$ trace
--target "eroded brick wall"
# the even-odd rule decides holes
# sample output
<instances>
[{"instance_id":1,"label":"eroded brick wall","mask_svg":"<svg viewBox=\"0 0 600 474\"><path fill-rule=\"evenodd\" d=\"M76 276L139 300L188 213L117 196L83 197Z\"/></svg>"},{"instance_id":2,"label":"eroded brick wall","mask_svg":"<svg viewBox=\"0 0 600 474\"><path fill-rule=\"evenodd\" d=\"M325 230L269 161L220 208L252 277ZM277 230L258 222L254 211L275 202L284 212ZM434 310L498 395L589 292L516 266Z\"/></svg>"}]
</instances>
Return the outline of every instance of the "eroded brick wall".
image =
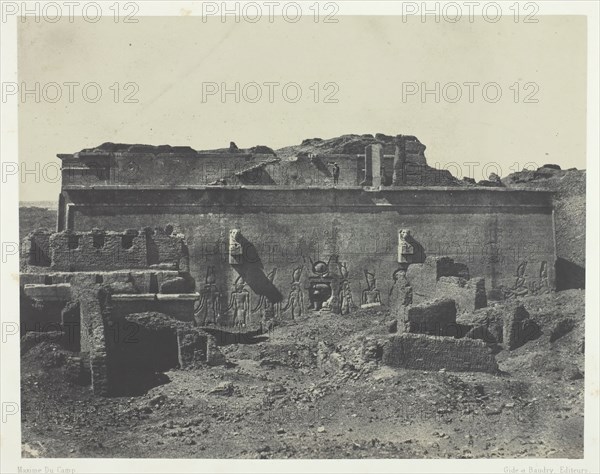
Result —
<instances>
[{"instance_id":1,"label":"eroded brick wall","mask_svg":"<svg viewBox=\"0 0 600 474\"><path fill-rule=\"evenodd\" d=\"M23 238L21 242L20 253L20 266L22 271L27 269L29 267L49 267L51 262L50 247L50 239L51 233L46 231L34 231Z\"/></svg>"},{"instance_id":2,"label":"eroded brick wall","mask_svg":"<svg viewBox=\"0 0 600 474\"><path fill-rule=\"evenodd\" d=\"M51 270L60 271L104 271L124 269L144 269L152 266L167 267L176 271L185 260L187 266L187 249L182 235L167 235L163 230L153 230L148 228L140 231L132 230L122 232L108 231L83 231L79 232L65 231L52 234L49 239L50 261Z\"/></svg>"},{"instance_id":3,"label":"eroded brick wall","mask_svg":"<svg viewBox=\"0 0 600 474\"><path fill-rule=\"evenodd\" d=\"M86 271L118 269L138 269L147 267L146 235L112 232L95 233L89 232L70 232L66 231L53 234L50 239L52 267L54 270L69 271Z\"/></svg>"}]
</instances>

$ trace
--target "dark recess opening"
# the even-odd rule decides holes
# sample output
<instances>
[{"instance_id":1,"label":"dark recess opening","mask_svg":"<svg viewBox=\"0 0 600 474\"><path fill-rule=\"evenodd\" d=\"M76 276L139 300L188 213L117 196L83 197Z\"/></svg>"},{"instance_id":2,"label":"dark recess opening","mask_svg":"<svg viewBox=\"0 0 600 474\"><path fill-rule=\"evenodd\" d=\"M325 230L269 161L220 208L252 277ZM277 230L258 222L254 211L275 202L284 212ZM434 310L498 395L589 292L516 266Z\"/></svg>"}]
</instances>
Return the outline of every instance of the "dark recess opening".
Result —
<instances>
[{"instance_id":1,"label":"dark recess opening","mask_svg":"<svg viewBox=\"0 0 600 474\"><path fill-rule=\"evenodd\" d=\"M114 396L125 396L142 395L153 387L169 381L168 377L161 373L178 366L179 362L177 338L174 330L169 328L148 328L133 322L123 322L119 331L120 336L115 342L114 350L111 356L111 363L113 367L111 377L114 381L110 383L114 388Z\"/></svg>"},{"instance_id":2,"label":"dark recess opening","mask_svg":"<svg viewBox=\"0 0 600 474\"><path fill-rule=\"evenodd\" d=\"M46 266L44 267L50 266L51 262L49 257L38 244L33 238L32 238L28 264L35 266Z\"/></svg>"},{"instance_id":3,"label":"dark recess opening","mask_svg":"<svg viewBox=\"0 0 600 474\"><path fill-rule=\"evenodd\" d=\"M80 317L80 303L69 303L62 311L61 317L65 335L65 348L75 352L79 352L81 347L80 344L80 330L81 326Z\"/></svg>"},{"instance_id":4,"label":"dark recess opening","mask_svg":"<svg viewBox=\"0 0 600 474\"><path fill-rule=\"evenodd\" d=\"M132 248L133 244L134 235L126 234L127 235L123 235L121 241L121 245L123 249L128 249Z\"/></svg>"},{"instance_id":5,"label":"dark recess opening","mask_svg":"<svg viewBox=\"0 0 600 474\"><path fill-rule=\"evenodd\" d=\"M80 236L72 234L68 236L68 248L72 250L75 249L77 249L79 246L79 242Z\"/></svg>"},{"instance_id":6,"label":"dark recess opening","mask_svg":"<svg viewBox=\"0 0 600 474\"><path fill-rule=\"evenodd\" d=\"M93 237L93 244L94 248L101 248L104 246L105 242L105 238L104 234L94 234Z\"/></svg>"},{"instance_id":7,"label":"dark recess opening","mask_svg":"<svg viewBox=\"0 0 600 474\"><path fill-rule=\"evenodd\" d=\"M570 289L585 289L585 268L563 258L558 257L555 263L556 287L558 291Z\"/></svg>"}]
</instances>

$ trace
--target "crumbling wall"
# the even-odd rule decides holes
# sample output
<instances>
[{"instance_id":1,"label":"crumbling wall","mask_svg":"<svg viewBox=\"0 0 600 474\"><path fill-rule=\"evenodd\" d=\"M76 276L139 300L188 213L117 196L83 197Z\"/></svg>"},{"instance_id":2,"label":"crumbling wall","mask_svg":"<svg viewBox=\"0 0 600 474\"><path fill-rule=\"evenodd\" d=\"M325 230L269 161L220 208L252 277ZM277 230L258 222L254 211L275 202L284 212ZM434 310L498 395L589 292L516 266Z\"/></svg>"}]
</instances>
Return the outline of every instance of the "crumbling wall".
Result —
<instances>
[{"instance_id":1,"label":"crumbling wall","mask_svg":"<svg viewBox=\"0 0 600 474\"><path fill-rule=\"evenodd\" d=\"M365 147L373 145L381 146L386 156L381 164L382 185L391 185L396 138L378 133L375 137L371 135L340 137L331 141L322 139L320 143L306 141L299 147L280 150L281 158L275 156L274 151L266 147L255 147L249 150L222 150L215 152L198 152L188 147L115 144L107 143L93 149L88 149L72 154L60 154L63 164L62 182L66 185L73 184L89 186L118 185L193 185L228 184L305 186L332 185L331 167L335 161L340 168L339 186L358 186L365 178ZM415 137L410 136L406 142L406 158L398 185L456 186L462 184L448 171L428 167L424 153L426 147Z\"/></svg>"},{"instance_id":2,"label":"crumbling wall","mask_svg":"<svg viewBox=\"0 0 600 474\"><path fill-rule=\"evenodd\" d=\"M358 186L361 173L364 166L364 157L362 157L362 168L361 160L357 155L343 154L313 155L301 154L290 159L268 164L264 169L270 178L270 184L289 186L333 186L333 180L332 170L335 162L340 169L338 186Z\"/></svg>"},{"instance_id":3,"label":"crumbling wall","mask_svg":"<svg viewBox=\"0 0 600 474\"><path fill-rule=\"evenodd\" d=\"M92 391L97 395L105 396L110 393L109 368L109 363L107 349L107 336L105 331L104 312L109 310L106 306L106 296L99 290L93 287L92 288L81 291L81 302L82 324L85 319L85 326L82 325L82 330L86 330L87 334L87 345L89 352L89 361L91 376Z\"/></svg>"},{"instance_id":4,"label":"crumbling wall","mask_svg":"<svg viewBox=\"0 0 600 474\"><path fill-rule=\"evenodd\" d=\"M215 344L214 337L188 323L177 320L163 313L152 311L122 315L115 311L113 295L110 299L111 315L105 318L106 332L109 336L106 341L107 362L109 389L109 394L131 394L142 393L154 383L158 373L177 368L185 368L221 364L226 361Z\"/></svg>"},{"instance_id":5,"label":"crumbling wall","mask_svg":"<svg viewBox=\"0 0 600 474\"><path fill-rule=\"evenodd\" d=\"M21 271L27 271L28 266L39 267L49 267L51 262L50 249L50 238L51 232L43 230L36 230L23 238L21 242L20 253L20 265Z\"/></svg>"},{"instance_id":6,"label":"crumbling wall","mask_svg":"<svg viewBox=\"0 0 600 474\"><path fill-rule=\"evenodd\" d=\"M49 240L51 268L56 271L100 271L124 269L144 269L152 266L177 270L183 262L187 266L187 249L182 235L168 235L162 230L145 229L141 231L131 229L123 232L105 231L96 229L90 232L83 232L65 231L52 234Z\"/></svg>"},{"instance_id":7,"label":"crumbling wall","mask_svg":"<svg viewBox=\"0 0 600 474\"><path fill-rule=\"evenodd\" d=\"M406 277L413 290L413 302L417 303L429 300L435 296L438 277L438 258L434 257L427 257L423 263L412 264L407 267Z\"/></svg>"},{"instance_id":8,"label":"crumbling wall","mask_svg":"<svg viewBox=\"0 0 600 474\"><path fill-rule=\"evenodd\" d=\"M64 271L98 271L116 269L135 269L147 267L146 238L137 231L123 232L78 232L64 231L53 234L50 239L52 269Z\"/></svg>"},{"instance_id":9,"label":"crumbling wall","mask_svg":"<svg viewBox=\"0 0 600 474\"><path fill-rule=\"evenodd\" d=\"M472 371L494 373L498 373L498 366L491 348L483 341L472 339L460 339L406 333L390 337L384 347L382 360L387 365L412 369L435 371L442 369L453 371Z\"/></svg>"},{"instance_id":10,"label":"crumbling wall","mask_svg":"<svg viewBox=\"0 0 600 474\"><path fill-rule=\"evenodd\" d=\"M21 280L21 326L24 331L60 331L63 336L62 343L71 350L81 352L81 368L91 374L92 388L95 394L104 395L112 394L116 384L113 371L115 365L109 361L112 348L127 339L130 343L136 329L135 324L124 328L113 322L115 314L124 317L141 306L134 303L136 298L153 310L158 310L169 314L170 324L184 324L179 321L193 322L194 303L200 295L194 294L181 295L147 294L151 291L158 292L160 284L178 277L179 272L170 270L140 270L136 271L86 272L54 272L43 274L23 274ZM133 300L129 308L109 297L114 291L125 292L124 296ZM217 349L208 349L210 363L218 363L220 355ZM151 338L145 338L148 350L156 346L157 342L147 343ZM176 341L176 334L170 333L172 341Z\"/></svg>"},{"instance_id":11,"label":"crumbling wall","mask_svg":"<svg viewBox=\"0 0 600 474\"><path fill-rule=\"evenodd\" d=\"M151 312L162 313L169 316L175 320L189 322L194 321L194 307L200 296L199 294L194 293L190 294L171 294L167 295L159 294L116 294L111 297L113 315L123 317L129 314Z\"/></svg>"},{"instance_id":12,"label":"crumbling wall","mask_svg":"<svg viewBox=\"0 0 600 474\"><path fill-rule=\"evenodd\" d=\"M557 290L561 290L573 288L585 288L585 253L586 223L586 170L568 169L563 171L557 165L545 165L535 170L524 170L507 176L502 181L507 187L519 189L530 188L553 190L554 216L556 247L556 284Z\"/></svg>"},{"instance_id":13,"label":"crumbling wall","mask_svg":"<svg viewBox=\"0 0 600 474\"><path fill-rule=\"evenodd\" d=\"M452 298L456 303L458 313L476 310L487 306L487 297L484 278L477 278L466 280L460 277L441 277L438 281L436 286L435 293L437 297L445 297Z\"/></svg>"},{"instance_id":14,"label":"crumbling wall","mask_svg":"<svg viewBox=\"0 0 600 474\"><path fill-rule=\"evenodd\" d=\"M414 295L413 299L415 303L430 301L436 298L450 298L455 300L458 313L470 311L487 306L487 296L484 278L471 278L469 268L463 263L455 262L453 258L428 256L422 264L413 264L409 265L406 276Z\"/></svg>"},{"instance_id":15,"label":"crumbling wall","mask_svg":"<svg viewBox=\"0 0 600 474\"><path fill-rule=\"evenodd\" d=\"M454 300L447 298L424 304L410 306L407 311L406 322L406 331L412 333L417 333L433 335L447 335L456 325L456 305Z\"/></svg>"},{"instance_id":16,"label":"crumbling wall","mask_svg":"<svg viewBox=\"0 0 600 474\"><path fill-rule=\"evenodd\" d=\"M25 284L20 291L20 314L21 334L30 331L50 331L59 330L62 322L61 313L66 304L72 298L70 284Z\"/></svg>"},{"instance_id":17,"label":"crumbling wall","mask_svg":"<svg viewBox=\"0 0 600 474\"><path fill-rule=\"evenodd\" d=\"M90 352L90 320L97 310L90 311L87 307L97 299L96 292L104 286L110 286L112 290L133 295L157 293L162 282L171 281L179 276L179 272L167 270L140 271L80 272L23 273L20 278L21 290L21 324L23 330L40 330L53 330L66 322L64 311L80 303L81 351L85 353ZM179 319L189 318L192 312L191 301L179 305L175 302L168 301L170 296L166 295L164 305L158 304L157 308L170 313ZM78 311L66 313L68 321L72 323Z\"/></svg>"},{"instance_id":18,"label":"crumbling wall","mask_svg":"<svg viewBox=\"0 0 600 474\"><path fill-rule=\"evenodd\" d=\"M514 350L531 340L535 339L541 335L540 329L536 322L530 318L530 315L523 305L518 305L507 312L503 319L503 343L508 350Z\"/></svg>"},{"instance_id":19,"label":"crumbling wall","mask_svg":"<svg viewBox=\"0 0 600 474\"><path fill-rule=\"evenodd\" d=\"M233 174L247 168L249 164L273 158L272 150L266 148L260 149L255 153L237 152L233 153L225 152L198 152L188 147L139 145L105 143L94 149L88 149L72 154L59 154L58 156L62 161L62 185L73 184L91 186L114 185L151 185L155 184L168 185L186 185L208 184L215 181L227 178Z\"/></svg>"},{"instance_id":20,"label":"crumbling wall","mask_svg":"<svg viewBox=\"0 0 600 474\"><path fill-rule=\"evenodd\" d=\"M173 228L171 225L168 232L161 228L151 229L145 229L147 240L147 262L148 266L154 266L184 270L188 263L184 260L187 258L187 250L183 235L173 235Z\"/></svg>"}]
</instances>

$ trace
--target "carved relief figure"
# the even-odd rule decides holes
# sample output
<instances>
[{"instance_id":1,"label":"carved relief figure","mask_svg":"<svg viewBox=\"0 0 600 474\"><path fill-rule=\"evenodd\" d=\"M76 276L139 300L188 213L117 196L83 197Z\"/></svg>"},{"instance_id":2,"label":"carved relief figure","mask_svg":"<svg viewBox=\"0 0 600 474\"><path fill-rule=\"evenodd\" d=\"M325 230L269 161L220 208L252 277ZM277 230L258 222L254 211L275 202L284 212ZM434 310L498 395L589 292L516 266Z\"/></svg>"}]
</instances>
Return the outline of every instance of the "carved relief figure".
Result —
<instances>
[{"instance_id":1,"label":"carved relief figure","mask_svg":"<svg viewBox=\"0 0 600 474\"><path fill-rule=\"evenodd\" d=\"M550 288L548 274L548 267L546 261L542 261L540 266L539 279L538 286L536 290L537 293L542 294L548 293L551 291Z\"/></svg>"},{"instance_id":2,"label":"carved relief figure","mask_svg":"<svg viewBox=\"0 0 600 474\"><path fill-rule=\"evenodd\" d=\"M413 298L413 291L406 277L406 270L402 269L398 269L393 274L393 284L390 290L389 295L390 306L394 308L398 306L408 306L412 304Z\"/></svg>"},{"instance_id":3,"label":"carved relief figure","mask_svg":"<svg viewBox=\"0 0 600 474\"><path fill-rule=\"evenodd\" d=\"M549 293L551 290L549 280L547 261L542 261L540 265L539 275L539 279L528 279L526 272L528 261L524 260L518 266L516 272L516 277L514 285L509 288L503 288L504 297L508 299L516 297Z\"/></svg>"},{"instance_id":4,"label":"carved relief figure","mask_svg":"<svg viewBox=\"0 0 600 474\"><path fill-rule=\"evenodd\" d=\"M246 284L240 275L234 283L234 290L231 295L230 303L228 309L233 311L233 323L235 327L245 327L248 322L250 311L250 294L245 287Z\"/></svg>"},{"instance_id":5,"label":"carved relief figure","mask_svg":"<svg viewBox=\"0 0 600 474\"><path fill-rule=\"evenodd\" d=\"M338 265L341 277L343 278L341 279L347 280L348 278L349 273L346 262L339 262Z\"/></svg>"},{"instance_id":6,"label":"carved relief figure","mask_svg":"<svg viewBox=\"0 0 600 474\"><path fill-rule=\"evenodd\" d=\"M201 296L198 307L195 312L195 319L197 324L204 325L216 324L221 314L221 301L222 295L216 284L216 277L214 271L214 266L208 266L207 271L204 288L201 291Z\"/></svg>"},{"instance_id":7,"label":"carved relief figure","mask_svg":"<svg viewBox=\"0 0 600 474\"><path fill-rule=\"evenodd\" d=\"M364 272L367 284L367 289L363 290L361 304L364 305L370 305L381 304L380 292L376 287L376 281L374 273L371 273L365 270Z\"/></svg>"},{"instance_id":8,"label":"carved relief figure","mask_svg":"<svg viewBox=\"0 0 600 474\"><path fill-rule=\"evenodd\" d=\"M293 270L291 288L286 305L282 310L283 311L291 310L291 320L301 316L303 311L304 305L303 294L300 282L303 267L300 266Z\"/></svg>"},{"instance_id":9,"label":"carved relief figure","mask_svg":"<svg viewBox=\"0 0 600 474\"><path fill-rule=\"evenodd\" d=\"M525 260L520 263L517 268L516 273L516 277L514 285L512 287L505 290L505 297L508 298L523 296L528 295L529 289L527 283L526 270L528 262Z\"/></svg>"},{"instance_id":10,"label":"carved relief figure","mask_svg":"<svg viewBox=\"0 0 600 474\"><path fill-rule=\"evenodd\" d=\"M340 292L339 296L340 306L340 313L343 315L349 314L355 305L353 299L351 290L348 281L344 280L342 283Z\"/></svg>"}]
</instances>

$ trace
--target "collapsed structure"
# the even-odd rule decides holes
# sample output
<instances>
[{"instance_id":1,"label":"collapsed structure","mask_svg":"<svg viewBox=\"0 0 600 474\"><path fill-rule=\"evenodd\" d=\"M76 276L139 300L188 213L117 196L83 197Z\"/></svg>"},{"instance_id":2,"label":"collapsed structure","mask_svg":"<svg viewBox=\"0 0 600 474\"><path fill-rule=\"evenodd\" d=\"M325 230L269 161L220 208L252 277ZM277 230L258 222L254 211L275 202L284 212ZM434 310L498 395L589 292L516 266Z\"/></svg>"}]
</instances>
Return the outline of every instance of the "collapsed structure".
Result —
<instances>
[{"instance_id":1,"label":"collapsed structure","mask_svg":"<svg viewBox=\"0 0 600 474\"><path fill-rule=\"evenodd\" d=\"M310 312L329 311L350 318L358 307L389 306L392 314L404 322L405 334L397 336L386 358L391 364L415 368L414 358L405 356L412 346L431 337L453 338L427 344L445 346L458 337L446 328L432 330L426 325L448 310L448 302L430 318L418 306L449 297L453 309L446 323L456 323L456 314L475 310L494 300L548 292L554 288L555 245L553 235L553 210L550 192L482 186L462 186L449 173L428 167L424 155L425 146L413 136L401 136L368 145L361 152L330 155L305 154L280 159L267 147L200 152L184 147L106 144L72 154L58 155L62 162L62 188L59 198L57 232L37 231L24 238L21 251L22 320L29 326L54 324L63 329L72 323L83 372L89 371L95 393L113 394L128 374L201 364L224 363L217 345L224 333L263 331L282 321L310 316ZM473 365L456 355L456 370L496 370L485 353ZM471 338L457 342L456 351L488 349L486 344ZM340 170L334 187L331 163Z\"/></svg>"}]
</instances>

